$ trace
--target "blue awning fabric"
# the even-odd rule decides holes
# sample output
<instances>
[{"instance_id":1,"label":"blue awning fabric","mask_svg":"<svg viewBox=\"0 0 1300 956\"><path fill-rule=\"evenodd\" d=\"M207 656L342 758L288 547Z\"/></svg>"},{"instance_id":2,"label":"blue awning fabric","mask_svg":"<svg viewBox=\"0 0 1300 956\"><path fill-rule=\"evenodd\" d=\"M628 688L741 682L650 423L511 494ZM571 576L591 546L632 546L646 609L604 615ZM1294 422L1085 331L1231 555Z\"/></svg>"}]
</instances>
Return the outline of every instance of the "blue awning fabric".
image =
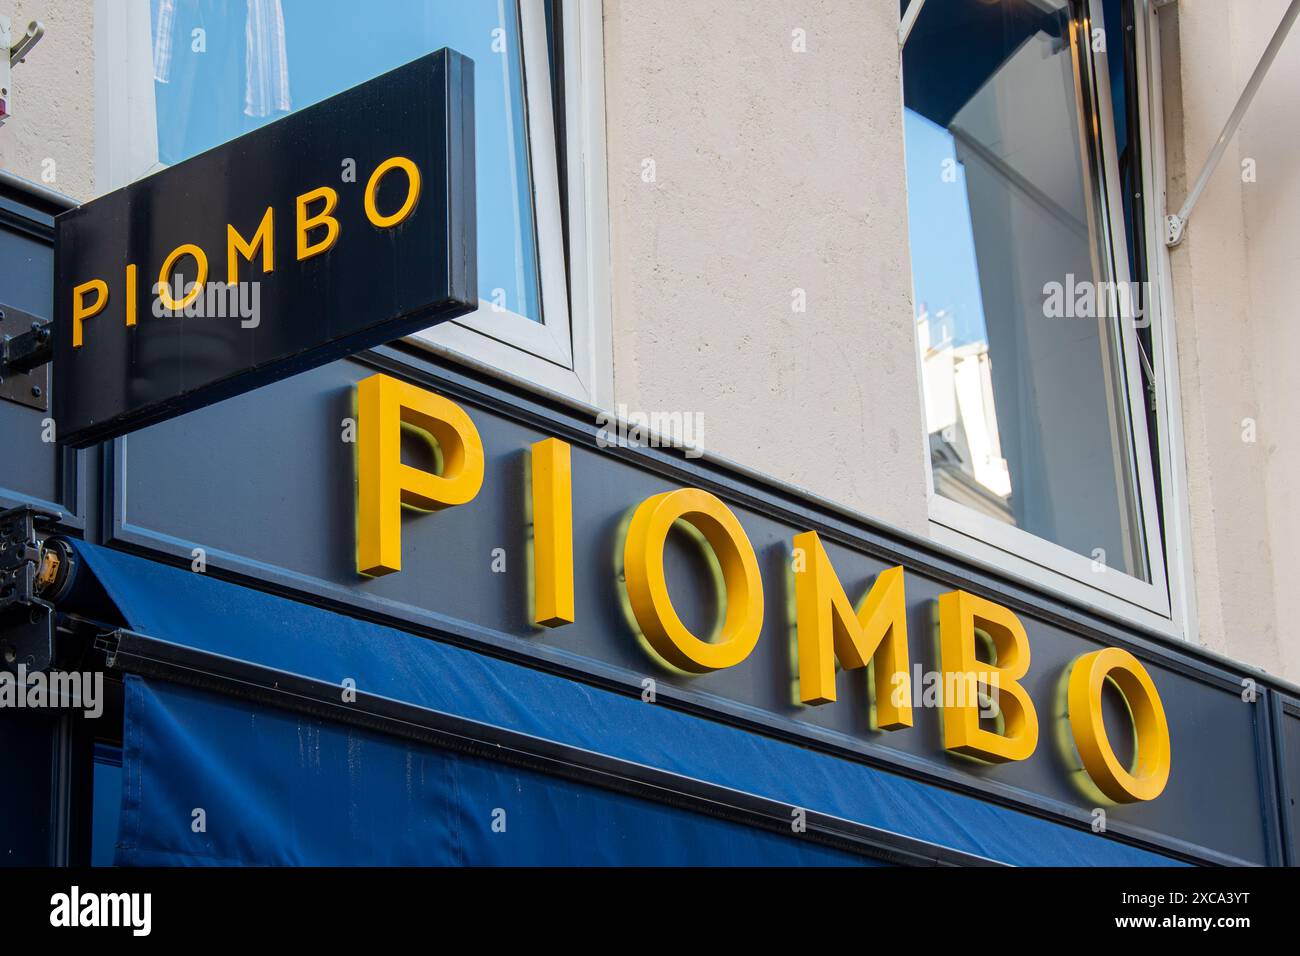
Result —
<instances>
[{"instance_id":1,"label":"blue awning fabric","mask_svg":"<svg viewBox=\"0 0 1300 956\"><path fill-rule=\"evenodd\" d=\"M854 854L615 792L167 682L127 677L118 862L129 864L648 863L828 864L866 861ZM1170 866L1171 858L913 779L483 654L113 550L78 543L78 549L134 632L340 686L348 678L366 692L666 771L1013 865Z\"/></svg>"},{"instance_id":2,"label":"blue awning fabric","mask_svg":"<svg viewBox=\"0 0 1300 956\"><path fill-rule=\"evenodd\" d=\"M529 865L755 865L818 866L871 865L866 857L627 795L258 704L128 674L126 681L123 804L115 862L119 865L295 865L326 866Z\"/></svg>"}]
</instances>

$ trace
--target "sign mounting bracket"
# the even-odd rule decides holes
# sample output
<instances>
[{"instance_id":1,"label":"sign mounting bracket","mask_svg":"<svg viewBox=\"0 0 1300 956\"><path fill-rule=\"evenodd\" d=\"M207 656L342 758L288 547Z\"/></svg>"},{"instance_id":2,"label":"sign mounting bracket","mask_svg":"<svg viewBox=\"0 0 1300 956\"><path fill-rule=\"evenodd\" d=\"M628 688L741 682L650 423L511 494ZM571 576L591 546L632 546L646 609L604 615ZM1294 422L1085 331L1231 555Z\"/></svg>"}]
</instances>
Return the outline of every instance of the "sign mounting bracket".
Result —
<instances>
[{"instance_id":1,"label":"sign mounting bracket","mask_svg":"<svg viewBox=\"0 0 1300 956\"><path fill-rule=\"evenodd\" d=\"M0 303L0 398L43 411L47 410L49 401L48 366L53 357L52 323L18 309Z\"/></svg>"}]
</instances>

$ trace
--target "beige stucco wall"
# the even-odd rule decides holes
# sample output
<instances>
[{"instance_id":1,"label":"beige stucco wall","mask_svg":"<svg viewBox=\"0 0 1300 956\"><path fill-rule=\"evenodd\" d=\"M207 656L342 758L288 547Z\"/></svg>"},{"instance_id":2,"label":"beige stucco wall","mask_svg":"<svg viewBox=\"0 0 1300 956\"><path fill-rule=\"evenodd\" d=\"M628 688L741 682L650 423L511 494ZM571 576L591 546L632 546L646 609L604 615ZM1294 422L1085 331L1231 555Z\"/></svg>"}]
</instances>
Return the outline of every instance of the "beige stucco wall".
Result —
<instances>
[{"instance_id":1,"label":"beige stucco wall","mask_svg":"<svg viewBox=\"0 0 1300 956\"><path fill-rule=\"evenodd\" d=\"M1300 471L1300 440L1295 427L1300 418L1300 392L1296 384L1297 305L1300 301L1300 261L1294 228L1300 220L1300 117L1295 106L1300 95L1300 29L1294 29L1255 104L1241 142L1241 153L1257 163L1258 181L1251 187L1243 187L1245 227L1249 270L1251 349L1261 432L1257 448L1264 468L1264 500L1267 508L1280 671L1300 683L1300 636L1294 624L1300 620L1300 512L1293 496ZM1281 0L1266 0L1252 13L1235 4L1233 11L1242 40L1240 50L1248 55L1263 49L1286 4ZM1237 77L1243 85L1254 60L1237 64Z\"/></svg>"},{"instance_id":2,"label":"beige stucco wall","mask_svg":"<svg viewBox=\"0 0 1300 956\"><path fill-rule=\"evenodd\" d=\"M87 0L0 0L0 14L10 17L15 40L32 20L43 21L47 33L23 64L13 67L14 117L0 127L0 168L78 199L93 197L94 59L94 2Z\"/></svg>"},{"instance_id":3,"label":"beige stucco wall","mask_svg":"<svg viewBox=\"0 0 1300 956\"><path fill-rule=\"evenodd\" d=\"M910 294L896 9L888 3L782 2L687 4L665 0L607 0L605 7L606 104L611 212L615 397L631 410L701 412L706 449L917 533L927 531L925 457ZM792 312L794 289L805 290L808 311ZM792 50L796 29L805 31L806 53ZM644 181L645 160L654 160L654 182Z\"/></svg>"},{"instance_id":4,"label":"beige stucco wall","mask_svg":"<svg viewBox=\"0 0 1300 956\"><path fill-rule=\"evenodd\" d=\"M1300 600L1300 517L1287 495L1300 472L1300 444L1293 427L1300 409L1293 383L1295 304L1300 293L1300 263L1288 228L1300 215L1300 119L1293 105L1300 90L1300 33L1293 34L1280 54L1222 163L1192 215L1184 242L1172 254L1177 328L1200 639L1213 649L1300 681L1300 637L1285 622L1295 620ZM1159 15L1178 18L1164 27L1170 207L1180 205L1285 9L1287 0L1226 4L1218 0L1183 0ZM1243 182L1242 162L1255 160L1257 181ZM1256 440L1248 441L1252 421Z\"/></svg>"},{"instance_id":5,"label":"beige stucco wall","mask_svg":"<svg viewBox=\"0 0 1300 956\"><path fill-rule=\"evenodd\" d=\"M912 321L895 5L876 0L686 4L655 0L604 0L615 401L633 411L697 412L704 416L704 444L713 452L914 532L927 534L924 432ZM1300 639L1285 625L1300 613L1300 511L1288 502L1288 486L1300 472L1300 443L1290 429L1300 410L1290 378L1300 268L1287 226L1300 219L1300 118L1293 106L1300 88L1300 32L1290 39L1172 259L1199 640L1221 652L1300 681ZM0 0L18 31L33 17L46 22L48 36L14 73L17 116L0 130L0 167L41 183L47 158L55 161L53 188L83 200L94 194L94 3L84 0ZM1166 122L1170 199L1177 206L1286 5L1286 0L1182 0L1165 10ZM1241 160L1256 161L1257 182L1241 182ZM1255 421L1257 441L1243 441L1243 419ZM806 294L806 312L791 310L796 288ZM795 30L802 31L806 51L792 49ZM646 160L654 161L654 180L645 182Z\"/></svg>"},{"instance_id":6,"label":"beige stucco wall","mask_svg":"<svg viewBox=\"0 0 1300 956\"><path fill-rule=\"evenodd\" d=\"M888 3L690 4L609 0L605 6L607 135L611 207L615 400L633 410L700 413L705 447L716 453L918 533L926 533L924 442L912 323L895 10ZM81 200L94 195L94 3L84 0L0 0L15 24L44 19L48 36L17 73L19 116L0 130L0 167L40 182L45 158L54 158L57 180L44 184ZM641 180L645 159L655 160L655 182ZM806 312L791 309L795 288L806 295ZM807 50L794 51L794 30L802 30Z\"/></svg>"}]
</instances>

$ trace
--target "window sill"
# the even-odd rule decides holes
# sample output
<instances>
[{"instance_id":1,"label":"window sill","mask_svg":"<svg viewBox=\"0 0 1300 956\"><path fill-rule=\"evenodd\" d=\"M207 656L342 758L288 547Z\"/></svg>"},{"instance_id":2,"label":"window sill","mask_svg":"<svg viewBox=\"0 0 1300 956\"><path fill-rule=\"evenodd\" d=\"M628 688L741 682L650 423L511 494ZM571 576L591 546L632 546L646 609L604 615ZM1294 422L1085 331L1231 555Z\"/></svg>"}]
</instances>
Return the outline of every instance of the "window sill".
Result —
<instances>
[{"instance_id":1,"label":"window sill","mask_svg":"<svg viewBox=\"0 0 1300 956\"><path fill-rule=\"evenodd\" d=\"M944 521L937 518L932 506L929 528L932 541L995 573L1016 578L1092 611L1114 619L1124 624L1140 626L1172 641L1185 642L1188 638L1185 628L1166 611L1159 611L1124 598L1020 554L1013 553L952 526L945 515ZM1125 576L1127 580L1137 584L1143 584Z\"/></svg>"}]
</instances>

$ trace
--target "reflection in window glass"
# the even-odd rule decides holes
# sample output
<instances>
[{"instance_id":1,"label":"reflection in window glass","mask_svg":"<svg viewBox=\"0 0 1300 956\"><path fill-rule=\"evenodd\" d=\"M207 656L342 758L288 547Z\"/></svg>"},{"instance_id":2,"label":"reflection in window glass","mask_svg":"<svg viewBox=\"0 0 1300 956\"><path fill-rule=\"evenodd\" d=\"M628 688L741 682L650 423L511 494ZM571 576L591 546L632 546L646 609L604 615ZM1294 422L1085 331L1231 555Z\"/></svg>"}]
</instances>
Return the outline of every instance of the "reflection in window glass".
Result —
<instances>
[{"instance_id":1,"label":"reflection in window glass","mask_svg":"<svg viewBox=\"0 0 1300 956\"><path fill-rule=\"evenodd\" d=\"M1138 578L1149 579L1140 525L1140 511L1111 274L1098 208L1094 144L1082 131L1077 48L1067 0L929 0L904 51L905 124L911 257L935 493Z\"/></svg>"},{"instance_id":2,"label":"reflection in window glass","mask_svg":"<svg viewBox=\"0 0 1300 956\"><path fill-rule=\"evenodd\" d=\"M358 84L446 45L474 60L479 284L481 297L534 321L542 321L528 148L519 15L514 0L392 0L379 4L358 3L354 0L151 0L153 57L160 161L170 165Z\"/></svg>"}]
</instances>

